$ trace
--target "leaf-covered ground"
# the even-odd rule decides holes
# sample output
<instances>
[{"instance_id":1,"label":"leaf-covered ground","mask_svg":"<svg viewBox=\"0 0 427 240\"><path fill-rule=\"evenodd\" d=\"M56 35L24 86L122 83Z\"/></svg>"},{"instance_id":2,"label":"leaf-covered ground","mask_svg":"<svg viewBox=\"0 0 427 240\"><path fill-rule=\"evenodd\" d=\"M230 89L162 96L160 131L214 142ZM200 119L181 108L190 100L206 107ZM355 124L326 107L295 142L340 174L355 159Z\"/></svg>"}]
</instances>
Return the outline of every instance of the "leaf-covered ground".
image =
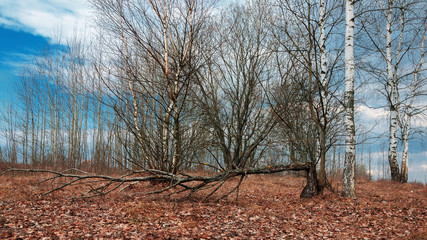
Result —
<instances>
[{"instance_id":1,"label":"leaf-covered ground","mask_svg":"<svg viewBox=\"0 0 427 240\"><path fill-rule=\"evenodd\" d=\"M35 195L53 186L46 184L38 186L29 183L36 181L35 177L12 177L2 176L0 188L0 239L166 239L427 239L427 186L419 184L402 184L385 181L381 182L369 182L361 180L357 182L357 200L341 198L339 194L326 191L324 195L311 199L300 199L299 196L305 179L289 176L250 176L243 182L237 202L234 194L225 200L201 202L202 195L179 201L163 196L147 196L139 193L153 187L147 184L136 185L132 188L102 197L75 200L71 198L83 190L84 186L77 186L42 197ZM231 182L222 192L222 194L233 187Z\"/></svg>"}]
</instances>

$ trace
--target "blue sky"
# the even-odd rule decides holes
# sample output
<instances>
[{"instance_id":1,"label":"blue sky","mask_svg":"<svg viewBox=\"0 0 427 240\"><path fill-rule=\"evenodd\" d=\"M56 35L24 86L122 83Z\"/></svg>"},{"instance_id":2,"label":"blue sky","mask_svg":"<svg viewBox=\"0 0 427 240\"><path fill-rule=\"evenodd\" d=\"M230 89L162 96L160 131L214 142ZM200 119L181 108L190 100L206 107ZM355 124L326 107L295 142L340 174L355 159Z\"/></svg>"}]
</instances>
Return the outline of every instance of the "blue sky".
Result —
<instances>
[{"instance_id":1,"label":"blue sky","mask_svg":"<svg viewBox=\"0 0 427 240\"><path fill-rule=\"evenodd\" d=\"M14 80L16 80L20 68L32 55L37 54L37 51L48 44L48 39L42 36L34 35L28 32L12 30L4 26L0 26L0 43L0 99L8 99L12 93Z\"/></svg>"},{"instance_id":2,"label":"blue sky","mask_svg":"<svg viewBox=\"0 0 427 240\"><path fill-rule=\"evenodd\" d=\"M17 80L17 75L21 66L29 59L48 44L54 44L59 34L64 40L76 34L82 36L82 31L91 25L87 20L89 19L90 11L84 0L0 0L0 104L13 96L13 82ZM424 139L424 142L420 141L412 142L410 147L412 152L410 163L410 173L409 177L411 181L418 180L416 181L427 182L427 143ZM374 121L382 123L375 127L376 132L383 133L387 131L387 126L383 123L387 123L387 112L383 109L374 109L363 106L359 106L360 117L366 125L367 130ZM373 157L378 161L382 161L384 151L387 151L387 147L380 147L388 139L380 139L370 144ZM427 127L426 122L419 122L414 125ZM364 159L367 159L367 152L364 152Z\"/></svg>"},{"instance_id":3,"label":"blue sky","mask_svg":"<svg viewBox=\"0 0 427 240\"><path fill-rule=\"evenodd\" d=\"M2 102L10 97L13 87L13 82L17 79L17 75L21 66L29 59L49 43L54 43L59 35L63 38L69 37L82 30L87 25L86 21L90 13L85 0L0 0L0 101Z\"/></svg>"}]
</instances>

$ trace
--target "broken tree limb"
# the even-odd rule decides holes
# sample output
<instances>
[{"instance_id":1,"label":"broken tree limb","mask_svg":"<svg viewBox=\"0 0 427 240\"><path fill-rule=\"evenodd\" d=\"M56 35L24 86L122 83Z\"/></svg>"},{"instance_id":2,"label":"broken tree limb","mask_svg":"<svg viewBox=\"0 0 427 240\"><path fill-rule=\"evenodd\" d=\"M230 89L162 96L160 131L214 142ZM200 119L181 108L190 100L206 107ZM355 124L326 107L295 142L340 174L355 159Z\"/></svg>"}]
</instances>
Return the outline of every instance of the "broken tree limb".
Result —
<instances>
[{"instance_id":1,"label":"broken tree limb","mask_svg":"<svg viewBox=\"0 0 427 240\"><path fill-rule=\"evenodd\" d=\"M24 173L43 173L52 175L38 183L60 179L65 181L57 186L41 194L44 195L49 194L76 184L89 184L91 189L87 192L81 194L80 198L88 198L107 194L118 189L124 189L138 182L149 182L160 181L169 185L163 185L158 189L145 194L159 194L167 192L169 196L173 195L184 194L183 198L189 197L202 190L208 190L210 191L204 199L206 200L214 195L223 185L229 178L240 177L238 183L228 192L219 198L224 198L234 192L238 191L244 177L249 175L264 174L269 174L287 171L306 171L307 175L307 184L304 188L301 197L311 197L315 195L317 191L313 191L313 184L315 180L311 163L304 163L300 164L281 165L271 166L260 168L237 169L222 172L212 176L204 176L192 175L185 173L180 173L174 174L154 169L145 169L131 172L117 177L105 175L94 174L77 169L69 169L64 171L60 171L37 169L21 169L11 168L1 173L0 175L19 172Z\"/></svg>"}]
</instances>

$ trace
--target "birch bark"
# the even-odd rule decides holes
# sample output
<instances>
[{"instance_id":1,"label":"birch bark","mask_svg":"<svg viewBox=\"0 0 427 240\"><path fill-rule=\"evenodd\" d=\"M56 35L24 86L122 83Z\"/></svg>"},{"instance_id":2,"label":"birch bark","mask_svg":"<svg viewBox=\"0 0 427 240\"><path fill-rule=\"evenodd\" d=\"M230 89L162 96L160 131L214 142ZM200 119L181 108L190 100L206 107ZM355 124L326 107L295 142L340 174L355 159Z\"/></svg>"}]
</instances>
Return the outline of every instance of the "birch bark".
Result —
<instances>
[{"instance_id":1,"label":"birch bark","mask_svg":"<svg viewBox=\"0 0 427 240\"><path fill-rule=\"evenodd\" d=\"M345 142L346 146L345 163L343 175L343 179L342 196L355 198L356 196L354 180L355 160L355 137L354 114L354 56L353 52L354 46L354 0L346 0L346 22L345 45L345 111L345 129L346 135Z\"/></svg>"},{"instance_id":2,"label":"birch bark","mask_svg":"<svg viewBox=\"0 0 427 240\"><path fill-rule=\"evenodd\" d=\"M391 47L392 37L392 18L394 2L389 0L386 15L386 51L387 73L387 89L389 96L389 108L390 114L389 119L390 123L389 128L389 141L388 158L391 172L391 176L392 180L397 181L400 179L399 166L397 162L397 96L396 92L397 86L392 59L392 51Z\"/></svg>"},{"instance_id":3,"label":"birch bark","mask_svg":"<svg viewBox=\"0 0 427 240\"><path fill-rule=\"evenodd\" d=\"M326 47L325 24L325 0L320 0L319 12L320 32L320 58L321 70L320 74L321 88L320 92L321 96L321 102L326 103L327 99L327 93L326 91L327 87L326 70L327 72L326 51ZM326 125L328 121L326 114L327 111L323 111L323 115L321 121L323 120L323 123L319 124L319 130L320 134L319 138L320 158L319 183L323 188L326 183ZM323 104L324 107L327 104Z\"/></svg>"},{"instance_id":4,"label":"birch bark","mask_svg":"<svg viewBox=\"0 0 427 240\"><path fill-rule=\"evenodd\" d=\"M425 30L422 38L420 50L421 54L419 63L417 67L414 72L414 77L412 86L411 93L410 101L404 113L406 116L405 122L401 125L402 131L402 142L403 146L402 163L400 175L400 181L406 183L408 180L408 161L409 137L411 130L411 124L412 114L411 110L413 107L416 95L417 95L417 89L420 88L420 84L423 80L418 79L418 75L421 70L424 63L423 61L425 54L424 49L424 45L426 33L426 30Z\"/></svg>"}]
</instances>

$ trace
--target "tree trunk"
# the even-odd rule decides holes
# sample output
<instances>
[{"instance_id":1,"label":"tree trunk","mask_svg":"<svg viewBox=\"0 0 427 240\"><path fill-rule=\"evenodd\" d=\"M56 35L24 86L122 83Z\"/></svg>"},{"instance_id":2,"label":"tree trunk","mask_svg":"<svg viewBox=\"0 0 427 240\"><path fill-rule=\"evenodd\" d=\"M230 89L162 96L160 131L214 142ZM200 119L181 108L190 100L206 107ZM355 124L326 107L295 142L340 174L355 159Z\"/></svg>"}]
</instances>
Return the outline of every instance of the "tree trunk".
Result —
<instances>
[{"instance_id":1,"label":"tree trunk","mask_svg":"<svg viewBox=\"0 0 427 240\"><path fill-rule=\"evenodd\" d=\"M327 84L326 73L327 69L326 54L326 46L325 23L325 0L320 0L320 12L319 16L320 20L320 51L321 59L320 57L321 66L320 79L321 83L321 87L320 92L322 105L325 106L327 95L326 88L327 90ZM326 112L323 108L322 119L320 119L319 129L320 134L319 139L320 137L319 146L320 159L319 180L320 188L323 189L326 184L326 130L327 119Z\"/></svg>"},{"instance_id":2,"label":"tree trunk","mask_svg":"<svg viewBox=\"0 0 427 240\"><path fill-rule=\"evenodd\" d=\"M174 151L172 159L172 168L170 172L174 174L176 174L181 163L181 153L182 155L181 147L182 143L181 142L181 135L180 122L178 108L177 103L175 103L174 112L174 118L173 133L174 147Z\"/></svg>"},{"instance_id":3,"label":"tree trunk","mask_svg":"<svg viewBox=\"0 0 427 240\"><path fill-rule=\"evenodd\" d=\"M311 198L319 193L321 189L320 188L318 178L317 179L316 167L312 165L309 169L306 170L306 175L307 181L306 185L303 189L300 195L301 198Z\"/></svg>"},{"instance_id":4,"label":"tree trunk","mask_svg":"<svg viewBox=\"0 0 427 240\"><path fill-rule=\"evenodd\" d=\"M386 51L387 73L387 89L389 96L390 125L389 126L389 141L388 158L391 172L391 176L392 180L396 181L400 180L399 166L397 162L397 104L396 85L393 68L391 48L392 36L392 29L391 29L393 9L393 1L389 1L387 12L386 29Z\"/></svg>"},{"instance_id":5,"label":"tree trunk","mask_svg":"<svg viewBox=\"0 0 427 240\"><path fill-rule=\"evenodd\" d=\"M410 117L408 117L407 121L408 121L405 127L405 131L402 137L402 141L404 149L403 150L402 162L400 180L401 182L406 183L408 180L408 148L409 146L408 139L410 132Z\"/></svg>"},{"instance_id":6,"label":"tree trunk","mask_svg":"<svg viewBox=\"0 0 427 240\"><path fill-rule=\"evenodd\" d=\"M320 156L319 155L320 159L319 178L319 186L322 191L325 186L326 186L326 134L324 130L322 129L320 132L319 152Z\"/></svg>"},{"instance_id":7,"label":"tree trunk","mask_svg":"<svg viewBox=\"0 0 427 240\"><path fill-rule=\"evenodd\" d=\"M354 177L355 163L355 137L354 114L354 56L353 52L354 46L354 0L346 0L346 22L345 45L345 111L345 122L346 140L345 138L346 147L345 162L344 166L343 179L342 196L355 198L356 197Z\"/></svg>"},{"instance_id":8,"label":"tree trunk","mask_svg":"<svg viewBox=\"0 0 427 240\"><path fill-rule=\"evenodd\" d=\"M408 182L408 158L409 140L411 125L412 114L411 110L413 106L419 85L423 80L418 78L418 74L422 67L424 62L423 60L425 55L424 49L424 45L426 33L426 29L425 28L421 42L420 51L421 54L419 63L417 67L414 72L414 77L411 92L411 96L409 104L406 108L404 115L406 115L406 122L403 123L402 136L402 141L404 149L403 150L402 162L401 171L400 181L404 183ZM400 118L403 119L403 117Z\"/></svg>"}]
</instances>

